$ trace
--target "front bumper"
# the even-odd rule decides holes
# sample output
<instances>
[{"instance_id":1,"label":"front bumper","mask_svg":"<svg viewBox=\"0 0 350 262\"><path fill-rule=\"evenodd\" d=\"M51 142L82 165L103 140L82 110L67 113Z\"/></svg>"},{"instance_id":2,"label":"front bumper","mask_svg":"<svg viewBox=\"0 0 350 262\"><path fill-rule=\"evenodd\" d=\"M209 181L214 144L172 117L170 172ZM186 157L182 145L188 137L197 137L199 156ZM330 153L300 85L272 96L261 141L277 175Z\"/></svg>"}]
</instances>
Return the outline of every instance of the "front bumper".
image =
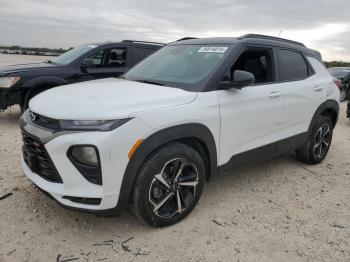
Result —
<instances>
[{"instance_id":1,"label":"front bumper","mask_svg":"<svg viewBox=\"0 0 350 262\"><path fill-rule=\"evenodd\" d=\"M63 206L75 209L103 213L118 213L115 209L119 205L118 201L122 182L128 162L129 162L128 155L129 150L138 139L142 138L142 134L146 133L148 128L144 123L135 119L112 131L108 132L93 132L55 133L43 129L32 124L26 119L27 115L26 113L21 120L21 128L26 132L38 138L43 144L62 180L62 183L57 183L51 182L34 172L29 168L22 155L21 165L26 176L37 186L51 196ZM90 182L80 173L70 160L67 155L69 148L74 145L87 145L85 144L93 145L99 150L102 173L103 185L97 185ZM100 204L83 204L70 200L69 198L101 199Z\"/></svg>"},{"instance_id":2,"label":"front bumper","mask_svg":"<svg viewBox=\"0 0 350 262\"><path fill-rule=\"evenodd\" d=\"M0 88L0 110L4 110L10 106L11 106L15 104L20 104L22 96L22 94L20 90L15 90L12 88Z\"/></svg>"},{"instance_id":3,"label":"front bumper","mask_svg":"<svg viewBox=\"0 0 350 262\"><path fill-rule=\"evenodd\" d=\"M80 188L84 188L87 190L82 194L77 193L79 192L70 191L66 189L64 184L59 184L50 182L42 178L37 174L32 172L22 158L21 163L22 169L26 176L39 188L47 193L55 200L60 204L66 207L72 208L80 210L93 211L93 210L100 211L104 211L108 213L110 209L116 207L118 195L108 195L104 194L102 189L93 191L89 190L89 184L82 184ZM77 203L65 198L66 196L70 196L86 198L101 198L101 201L99 205L89 205Z\"/></svg>"}]
</instances>

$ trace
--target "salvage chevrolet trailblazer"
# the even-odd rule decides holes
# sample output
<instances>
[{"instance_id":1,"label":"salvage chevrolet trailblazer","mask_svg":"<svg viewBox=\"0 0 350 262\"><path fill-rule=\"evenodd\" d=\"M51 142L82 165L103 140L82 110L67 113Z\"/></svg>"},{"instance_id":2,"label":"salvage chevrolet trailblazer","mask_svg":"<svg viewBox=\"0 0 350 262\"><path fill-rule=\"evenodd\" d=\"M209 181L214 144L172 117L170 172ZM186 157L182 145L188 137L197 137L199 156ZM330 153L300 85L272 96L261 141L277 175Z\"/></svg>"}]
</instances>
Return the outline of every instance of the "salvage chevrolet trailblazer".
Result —
<instances>
[{"instance_id":1,"label":"salvage chevrolet trailblazer","mask_svg":"<svg viewBox=\"0 0 350 262\"><path fill-rule=\"evenodd\" d=\"M166 226L178 222L191 212L200 198L205 183L215 176L247 161L270 158L289 150L295 150L297 159L309 164L319 164L325 157L331 145L332 133L337 121L339 109L339 90L323 63L319 52L306 48L303 44L285 39L250 34L235 38L225 38L187 39L170 43L134 67L120 78L111 78L79 83L60 87L44 92L32 99L20 122L24 140L22 164L26 176L41 189L64 206L80 210L119 214L128 207L137 217L153 226Z\"/></svg>"}]
</instances>

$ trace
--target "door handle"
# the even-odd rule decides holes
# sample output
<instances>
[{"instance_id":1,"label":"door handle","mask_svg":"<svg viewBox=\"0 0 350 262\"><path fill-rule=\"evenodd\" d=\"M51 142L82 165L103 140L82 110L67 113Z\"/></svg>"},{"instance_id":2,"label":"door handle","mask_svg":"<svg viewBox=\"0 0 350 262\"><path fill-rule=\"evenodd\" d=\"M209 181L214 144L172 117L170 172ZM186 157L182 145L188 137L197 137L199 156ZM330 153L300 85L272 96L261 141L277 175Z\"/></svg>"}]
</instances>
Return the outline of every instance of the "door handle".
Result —
<instances>
[{"instance_id":1,"label":"door handle","mask_svg":"<svg viewBox=\"0 0 350 262\"><path fill-rule=\"evenodd\" d=\"M321 86L315 86L313 89L314 91L319 92L323 90L323 87Z\"/></svg>"},{"instance_id":2,"label":"door handle","mask_svg":"<svg viewBox=\"0 0 350 262\"><path fill-rule=\"evenodd\" d=\"M277 91L274 91L270 93L269 96L271 98L277 98L281 96L281 93Z\"/></svg>"}]
</instances>

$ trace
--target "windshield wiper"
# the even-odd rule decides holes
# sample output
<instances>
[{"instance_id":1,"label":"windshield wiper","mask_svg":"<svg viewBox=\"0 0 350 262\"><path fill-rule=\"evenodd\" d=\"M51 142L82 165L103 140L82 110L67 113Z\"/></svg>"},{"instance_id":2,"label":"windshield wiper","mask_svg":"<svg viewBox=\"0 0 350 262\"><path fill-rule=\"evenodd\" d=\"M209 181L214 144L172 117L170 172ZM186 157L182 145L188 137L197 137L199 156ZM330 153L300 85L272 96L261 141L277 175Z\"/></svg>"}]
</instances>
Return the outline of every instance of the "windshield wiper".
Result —
<instances>
[{"instance_id":1,"label":"windshield wiper","mask_svg":"<svg viewBox=\"0 0 350 262\"><path fill-rule=\"evenodd\" d=\"M57 64L55 63L51 60L47 60L46 63L53 64Z\"/></svg>"},{"instance_id":2,"label":"windshield wiper","mask_svg":"<svg viewBox=\"0 0 350 262\"><path fill-rule=\"evenodd\" d=\"M154 80L134 80L134 81L143 83L152 84L156 85L165 86L166 84L160 81Z\"/></svg>"}]
</instances>

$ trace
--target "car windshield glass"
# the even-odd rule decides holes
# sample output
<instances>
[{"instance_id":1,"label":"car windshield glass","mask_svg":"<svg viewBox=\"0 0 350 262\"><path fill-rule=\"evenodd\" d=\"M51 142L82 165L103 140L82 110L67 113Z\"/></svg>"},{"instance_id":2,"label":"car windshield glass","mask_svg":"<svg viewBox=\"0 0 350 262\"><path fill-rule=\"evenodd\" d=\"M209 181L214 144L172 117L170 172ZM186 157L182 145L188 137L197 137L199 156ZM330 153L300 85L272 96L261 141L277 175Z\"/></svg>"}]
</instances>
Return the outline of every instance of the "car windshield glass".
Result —
<instances>
[{"instance_id":1,"label":"car windshield glass","mask_svg":"<svg viewBox=\"0 0 350 262\"><path fill-rule=\"evenodd\" d=\"M62 65L66 65L72 62L78 58L85 53L91 50L92 49L97 47L97 45L83 45L78 47L77 47L57 57L50 60L52 62L56 64Z\"/></svg>"},{"instance_id":2,"label":"car windshield glass","mask_svg":"<svg viewBox=\"0 0 350 262\"><path fill-rule=\"evenodd\" d=\"M223 58L228 55L230 47L228 46L212 46L190 45L176 45L172 46L167 46L161 49L137 65L124 75L125 79L136 81L152 83L156 83L167 86L179 87L191 91L196 91L200 83L205 80L224 59Z\"/></svg>"}]
</instances>

